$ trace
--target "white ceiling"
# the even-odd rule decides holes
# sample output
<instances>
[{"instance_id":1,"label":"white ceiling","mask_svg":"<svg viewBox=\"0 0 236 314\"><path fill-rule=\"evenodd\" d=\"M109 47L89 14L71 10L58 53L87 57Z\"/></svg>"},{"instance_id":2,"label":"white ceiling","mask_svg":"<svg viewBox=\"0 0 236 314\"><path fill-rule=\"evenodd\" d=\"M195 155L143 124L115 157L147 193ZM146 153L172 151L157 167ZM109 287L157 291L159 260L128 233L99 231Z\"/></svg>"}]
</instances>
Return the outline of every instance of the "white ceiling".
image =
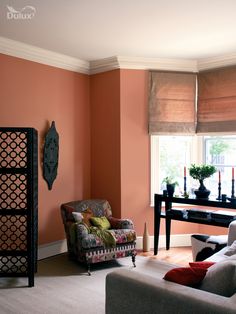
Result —
<instances>
[{"instance_id":1,"label":"white ceiling","mask_svg":"<svg viewBox=\"0 0 236 314\"><path fill-rule=\"evenodd\" d=\"M0 36L8 38L84 60L90 61L117 55L131 57L160 58L174 58L197 59L212 57L229 54L236 52L236 0L110 0L0 0ZM21 11L27 4L35 7L36 13L32 20L12 19L7 19L8 5L17 11Z\"/></svg>"}]
</instances>

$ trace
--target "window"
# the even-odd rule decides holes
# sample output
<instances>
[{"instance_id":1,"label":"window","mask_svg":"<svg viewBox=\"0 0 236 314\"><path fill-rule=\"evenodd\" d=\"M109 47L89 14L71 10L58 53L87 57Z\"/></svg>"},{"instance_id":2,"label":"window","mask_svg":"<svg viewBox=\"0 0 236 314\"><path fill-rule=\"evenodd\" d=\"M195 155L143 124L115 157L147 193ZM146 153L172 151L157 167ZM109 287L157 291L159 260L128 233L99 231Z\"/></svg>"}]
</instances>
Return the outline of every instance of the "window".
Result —
<instances>
[{"instance_id":1,"label":"window","mask_svg":"<svg viewBox=\"0 0 236 314\"><path fill-rule=\"evenodd\" d=\"M222 136L218 137L214 136L205 136L204 139L204 162L207 164L211 164L217 167L218 171L220 171L221 175L221 189L222 193L226 194L229 196L231 195L232 181L232 169L235 165L236 151L236 136ZM218 191L218 182L219 178L216 174L208 179L208 187L212 192L212 194L217 195Z\"/></svg>"},{"instance_id":2,"label":"window","mask_svg":"<svg viewBox=\"0 0 236 314\"><path fill-rule=\"evenodd\" d=\"M205 163L214 165L221 173L221 192L230 196L231 192L232 168L235 164L236 148L236 136L163 136L151 135L151 205L154 205L154 194L162 192L165 188L165 183L162 182L165 177L169 176L173 176L178 183L175 194L180 195L183 193L184 179L184 167L189 168L192 163L199 164ZM211 190L211 197L218 197L218 186L219 174L217 173L204 181L207 188ZM192 195L194 190L199 187L198 181L192 179L189 175L187 169L187 191Z\"/></svg>"}]
</instances>

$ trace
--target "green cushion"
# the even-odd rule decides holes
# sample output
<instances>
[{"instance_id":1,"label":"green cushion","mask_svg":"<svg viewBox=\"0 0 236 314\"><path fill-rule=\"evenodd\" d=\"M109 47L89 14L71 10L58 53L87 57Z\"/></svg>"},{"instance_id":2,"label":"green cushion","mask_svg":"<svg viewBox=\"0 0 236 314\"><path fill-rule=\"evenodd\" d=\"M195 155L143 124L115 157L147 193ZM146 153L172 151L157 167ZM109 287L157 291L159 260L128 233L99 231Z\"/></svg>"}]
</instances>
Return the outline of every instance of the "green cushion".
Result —
<instances>
[{"instance_id":1,"label":"green cushion","mask_svg":"<svg viewBox=\"0 0 236 314\"><path fill-rule=\"evenodd\" d=\"M111 227L110 223L106 217L104 216L102 217L91 217L90 220L93 225L101 229L106 230L110 228Z\"/></svg>"}]
</instances>

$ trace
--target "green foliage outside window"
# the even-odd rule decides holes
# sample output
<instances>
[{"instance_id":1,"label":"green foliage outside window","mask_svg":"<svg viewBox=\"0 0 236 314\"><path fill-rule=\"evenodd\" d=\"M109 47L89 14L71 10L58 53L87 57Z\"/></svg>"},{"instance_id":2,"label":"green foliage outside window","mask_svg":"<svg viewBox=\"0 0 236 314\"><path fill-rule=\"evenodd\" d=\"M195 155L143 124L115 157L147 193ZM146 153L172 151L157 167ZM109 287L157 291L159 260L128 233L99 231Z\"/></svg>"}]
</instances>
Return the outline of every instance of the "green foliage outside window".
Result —
<instances>
[{"instance_id":1,"label":"green foliage outside window","mask_svg":"<svg viewBox=\"0 0 236 314\"><path fill-rule=\"evenodd\" d=\"M215 138L217 139L211 141L210 148L209 152L210 152L211 155L219 155L225 152L229 149L229 144L225 141L218 138Z\"/></svg>"}]
</instances>

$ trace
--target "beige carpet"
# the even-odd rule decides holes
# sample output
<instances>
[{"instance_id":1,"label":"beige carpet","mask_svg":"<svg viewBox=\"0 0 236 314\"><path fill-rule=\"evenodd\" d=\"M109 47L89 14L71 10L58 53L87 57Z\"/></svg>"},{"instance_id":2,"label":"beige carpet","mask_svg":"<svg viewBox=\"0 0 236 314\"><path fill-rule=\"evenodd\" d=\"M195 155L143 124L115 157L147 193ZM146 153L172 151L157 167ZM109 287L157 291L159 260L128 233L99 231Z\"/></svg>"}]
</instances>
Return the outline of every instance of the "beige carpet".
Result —
<instances>
[{"instance_id":1,"label":"beige carpet","mask_svg":"<svg viewBox=\"0 0 236 314\"><path fill-rule=\"evenodd\" d=\"M72 314L76 313L83 314L105 314L105 280L106 274L120 267L124 267L128 269L133 269L131 258L122 258L118 260L104 263L100 263L92 266L92 276L88 276L86 269L77 263L68 260L67 255L60 255L55 257L39 261L38 266L38 272L35 279L35 287L31 288L27 287L28 282L27 278L0 278L0 314ZM145 257L137 256L137 266L134 271L145 264L149 259Z\"/></svg>"}]
</instances>

